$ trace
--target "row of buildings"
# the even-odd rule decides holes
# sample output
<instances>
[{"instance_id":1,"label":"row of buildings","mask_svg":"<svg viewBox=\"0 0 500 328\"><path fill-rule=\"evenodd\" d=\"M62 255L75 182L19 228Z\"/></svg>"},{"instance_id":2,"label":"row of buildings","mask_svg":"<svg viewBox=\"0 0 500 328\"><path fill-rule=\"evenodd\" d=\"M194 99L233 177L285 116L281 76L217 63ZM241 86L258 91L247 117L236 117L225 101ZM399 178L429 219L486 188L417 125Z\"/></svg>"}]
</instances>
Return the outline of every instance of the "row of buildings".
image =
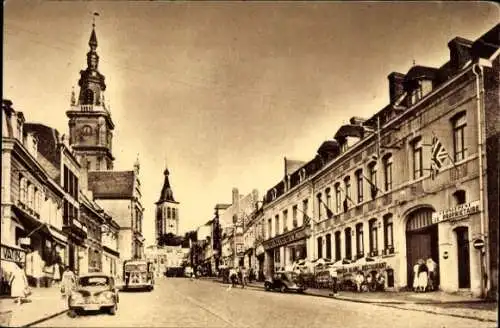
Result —
<instances>
[{"instance_id":1,"label":"row of buildings","mask_svg":"<svg viewBox=\"0 0 500 328\"><path fill-rule=\"evenodd\" d=\"M286 160L283 179L267 190L261 202L254 192L244 197L234 190L231 204L216 204L214 218L199 228L198 241L193 249L196 264L214 273L222 265L250 267L266 276L301 260L316 261L321 258L345 265L375 263L385 274L386 288L396 290L412 287L413 268L418 260L432 258L437 265L439 289L449 292L463 291L475 295L496 297L498 276L499 154L500 109L499 104L499 24L473 42L456 36L448 43L450 58L440 67L413 66L405 73L394 72L388 75L389 103L369 118L354 117L338 129L333 137L320 145L314 158L306 162Z\"/></svg>"},{"instance_id":2,"label":"row of buildings","mask_svg":"<svg viewBox=\"0 0 500 328\"><path fill-rule=\"evenodd\" d=\"M143 207L141 201L140 167L137 159L132 170L120 171L113 170L112 140L114 125L109 108L104 99L105 77L98 71L97 37L93 27L89 42L90 50L87 54L87 67L80 72L78 97L72 92L70 108L66 113L69 120L69 138L47 125L27 122L23 113L15 108L10 100L3 100L2 107L1 250L2 292L8 292L7 278L15 270L23 266L31 285L46 286L58 274L54 272L56 263L61 267L67 265L77 273L100 271L119 276L123 259L144 257L144 239L142 232Z\"/></svg>"}]
</instances>

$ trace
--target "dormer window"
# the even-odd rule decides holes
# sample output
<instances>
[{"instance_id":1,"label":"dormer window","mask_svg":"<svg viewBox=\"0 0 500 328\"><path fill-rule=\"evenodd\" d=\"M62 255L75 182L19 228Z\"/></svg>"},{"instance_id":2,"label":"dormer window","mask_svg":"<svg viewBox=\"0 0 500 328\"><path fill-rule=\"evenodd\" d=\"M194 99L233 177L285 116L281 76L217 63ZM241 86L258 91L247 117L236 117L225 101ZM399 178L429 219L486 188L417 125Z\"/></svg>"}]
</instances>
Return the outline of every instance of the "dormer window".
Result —
<instances>
[{"instance_id":1,"label":"dormer window","mask_svg":"<svg viewBox=\"0 0 500 328\"><path fill-rule=\"evenodd\" d=\"M432 91L432 81L430 80L419 80L414 83L412 90L410 92L410 100L412 105L416 103L425 96Z\"/></svg>"},{"instance_id":2,"label":"dormer window","mask_svg":"<svg viewBox=\"0 0 500 328\"><path fill-rule=\"evenodd\" d=\"M276 188L273 188L271 192L272 201L273 200L277 198L277 192Z\"/></svg>"},{"instance_id":3,"label":"dormer window","mask_svg":"<svg viewBox=\"0 0 500 328\"><path fill-rule=\"evenodd\" d=\"M302 168L299 172L299 182L303 182L305 180L306 176L306 172L305 168Z\"/></svg>"}]
</instances>

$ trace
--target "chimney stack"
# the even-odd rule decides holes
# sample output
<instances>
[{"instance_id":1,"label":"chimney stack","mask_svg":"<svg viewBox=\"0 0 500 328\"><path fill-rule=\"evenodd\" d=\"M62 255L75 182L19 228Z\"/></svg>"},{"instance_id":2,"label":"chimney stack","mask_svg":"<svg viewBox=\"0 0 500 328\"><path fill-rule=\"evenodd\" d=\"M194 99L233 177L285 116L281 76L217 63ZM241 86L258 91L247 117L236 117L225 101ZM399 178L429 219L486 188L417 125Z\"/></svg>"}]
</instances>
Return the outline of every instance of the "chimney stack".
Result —
<instances>
[{"instance_id":1,"label":"chimney stack","mask_svg":"<svg viewBox=\"0 0 500 328\"><path fill-rule=\"evenodd\" d=\"M473 42L463 38L456 37L448 43L448 47L450 52L450 66L454 69L458 70L462 68L471 58L470 54L472 45Z\"/></svg>"},{"instance_id":2,"label":"chimney stack","mask_svg":"<svg viewBox=\"0 0 500 328\"><path fill-rule=\"evenodd\" d=\"M388 75L389 84L390 102L391 104L395 102L404 92L403 84L405 76L404 74L396 72L392 72L392 73Z\"/></svg>"}]
</instances>

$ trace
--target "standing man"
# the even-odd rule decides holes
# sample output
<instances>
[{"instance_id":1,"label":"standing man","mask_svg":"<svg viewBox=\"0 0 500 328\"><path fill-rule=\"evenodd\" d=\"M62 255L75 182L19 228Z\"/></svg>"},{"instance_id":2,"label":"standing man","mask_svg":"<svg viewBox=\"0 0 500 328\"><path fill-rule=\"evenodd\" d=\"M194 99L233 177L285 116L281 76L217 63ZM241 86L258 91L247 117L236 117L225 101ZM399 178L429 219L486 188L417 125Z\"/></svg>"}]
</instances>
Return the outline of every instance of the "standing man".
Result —
<instances>
[{"instance_id":1,"label":"standing man","mask_svg":"<svg viewBox=\"0 0 500 328\"><path fill-rule=\"evenodd\" d=\"M338 296L338 274L336 269L334 268L330 268L329 271L332 282L332 294L329 295L335 297Z\"/></svg>"},{"instance_id":2,"label":"standing man","mask_svg":"<svg viewBox=\"0 0 500 328\"><path fill-rule=\"evenodd\" d=\"M76 277L74 273L71 270L69 266L66 266L65 270L62 276L61 290L62 296L68 298L71 293L74 289L76 285Z\"/></svg>"}]
</instances>

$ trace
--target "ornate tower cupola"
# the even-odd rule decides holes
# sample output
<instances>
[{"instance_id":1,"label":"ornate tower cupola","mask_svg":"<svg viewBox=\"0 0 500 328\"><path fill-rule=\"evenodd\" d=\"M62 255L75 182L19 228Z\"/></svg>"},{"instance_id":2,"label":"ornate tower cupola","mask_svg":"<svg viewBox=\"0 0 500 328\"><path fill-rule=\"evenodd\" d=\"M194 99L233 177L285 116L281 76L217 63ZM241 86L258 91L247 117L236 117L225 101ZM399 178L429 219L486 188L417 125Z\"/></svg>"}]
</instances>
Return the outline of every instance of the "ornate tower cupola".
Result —
<instances>
[{"instance_id":1,"label":"ornate tower cupola","mask_svg":"<svg viewBox=\"0 0 500 328\"><path fill-rule=\"evenodd\" d=\"M156 203L156 237L159 238L162 234L172 233L178 236L179 228L179 214L178 210L179 206L179 203L175 201L171 185L169 179L170 172L166 166L164 173L164 181L159 200Z\"/></svg>"},{"instance_id":2,"label":"ornate tower cupola","mask_svg":"<svg viewBox=\"0 0 500 328\"><path fill-rule=\"evenodd\" d=\"M106 88L105 77L98 71L99 57L96 51L98 44L95 29L95 23L93 23L92 31L90 36L89 43L90 50L87 54L87 68L80 71L80 79L78 83L80 87L80 91L78 99L78 103L81 105L90 105L105 106L103 96L104 98L104 92Z\"/></svg>"},{"instance_id":3,"label":"ornate tower cupola","mask_svg":"<svg viewBox=\"0 0 500 328\"><path fill-rule=\"evenodd\" d=\"M65 113L69 119L70 142L82 166L92 171L109 170L113 169L112 141L114 126L110 112L105 103L104 96L104 91L106 90L105 77L98 71L99 57L96 50L98 45L95 24L94 20L88 44L90 49L87 55L87 65L86 69L80 71L80 78L78 82L79 87L78 98L72 90L70 105L70 110ZM94 19L98 14L94 13Z\"/></svg>"}]
</instances>

